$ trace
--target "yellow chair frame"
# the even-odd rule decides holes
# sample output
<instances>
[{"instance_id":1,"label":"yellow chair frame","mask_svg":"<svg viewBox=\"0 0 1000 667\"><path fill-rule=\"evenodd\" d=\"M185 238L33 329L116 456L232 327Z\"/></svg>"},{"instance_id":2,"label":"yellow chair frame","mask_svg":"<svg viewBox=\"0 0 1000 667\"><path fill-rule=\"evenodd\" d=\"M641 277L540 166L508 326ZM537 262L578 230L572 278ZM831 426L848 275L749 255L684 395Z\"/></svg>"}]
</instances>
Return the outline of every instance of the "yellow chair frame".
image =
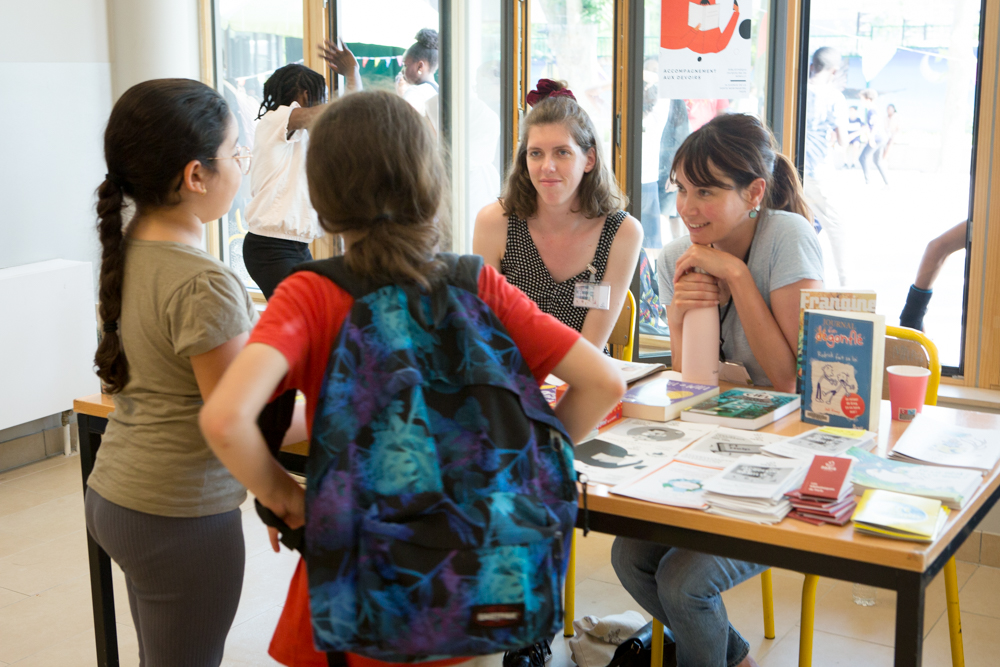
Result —
<instances>
[{"instance_id":1,"label":"yellow chair frame","mask_svg":"<svg viewBox=\"0 0 1000 667\"><path fill-rule=\"evenodd\" d=\"M953 667L964 667L964 646L962 642L959 596L955 558L951 557L943 568L945 582L950 641ZM905 327L886 326L886 336L916 342L923 347L928 359L928 367L931 372L925 397L925 405L936 405L941 374L941 367L936 346L926 335L919 331ZM800 629L799 667L811 667L816 593L819 576L807 574L803 586Z\"/></svg>"}]
</instances>

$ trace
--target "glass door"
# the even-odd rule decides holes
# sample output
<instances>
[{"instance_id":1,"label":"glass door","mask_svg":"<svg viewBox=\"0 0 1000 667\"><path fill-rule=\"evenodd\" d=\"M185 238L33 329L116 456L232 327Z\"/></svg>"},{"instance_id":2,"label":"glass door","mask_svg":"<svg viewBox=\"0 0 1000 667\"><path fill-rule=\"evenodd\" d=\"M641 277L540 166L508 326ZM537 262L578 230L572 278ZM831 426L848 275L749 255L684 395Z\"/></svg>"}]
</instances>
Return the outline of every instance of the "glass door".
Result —
<instances>
[{"instance_id":1,"label":"glass door","mask_svg":"<svg viewBox=\"0 0 1000 667\"><path fill-rule=\"evenodd\" d=\"M750 114L767 121L769 57L772 50L772 8L770 2L742 2L738 5L722 0L712 6L711 15L688 20L694 35L703 33L701 22L710 19L720 35L725 35L727 25L732 21L733 29L728 41L744 40L740 47L749 49L751 70L742 94L712 99L691 99L675 94L683 83L681 77L697 74L677 71L678 67L660 59L665 48L676 49L677 38L662 33L664 11L676 10L677 0L643 0L643 13L642 59L641 83L637 85L632 103L641 108L641 133L635 145L640 152L639 201L631 201L632 214L641 222L644 233L644 244L632 290L637 302L638 337L638 360L669 362L670 336L664 307L660 302L658 260L664 246L688 233L676 210L676 190L669 180L671 164L676 151L687 136L719 114L737 112ZM707 53L704 58L693 54L690 69L695 70L711 67L711 59L719 54Z\"/></svg>"},{"instance_id":2,"label":"glass door","mask_svg":"<svg viewBox=\"0 0 1000 667\"><path fill-rule=\"evenodd\" d=\"M924 329L937 346L946 374L960 374L962 369L966 280L966 250L972 199L972 180L978 86L981 0L918 0L914 1L812 0L806 6L806 30L809 76L805 90L800 90L800 104L805 105L805 121L798 129L806 192L820 231L828 288L873 289L877 295L877 309L890 325L902 324Z\"/></svg>"},{"instance_id":3,"label":"glass door","mask_svg":"<svg viewBox=\"0 0 1000 667\"><path fill-rule=\"evenodd\" d=\"M262 99L263 84L274 70L287 64L303 62L303 0L217 0L213 3L215 13L216 75L217 87L236 117L239 129L239 144L253 149L254 131ZM247 232L244 211L250 200L250 178L245 177L229 212L222 220L222 258L250 289L258 289L245 268L242 255L243 239Z\"/></svg>"}]
</instances>

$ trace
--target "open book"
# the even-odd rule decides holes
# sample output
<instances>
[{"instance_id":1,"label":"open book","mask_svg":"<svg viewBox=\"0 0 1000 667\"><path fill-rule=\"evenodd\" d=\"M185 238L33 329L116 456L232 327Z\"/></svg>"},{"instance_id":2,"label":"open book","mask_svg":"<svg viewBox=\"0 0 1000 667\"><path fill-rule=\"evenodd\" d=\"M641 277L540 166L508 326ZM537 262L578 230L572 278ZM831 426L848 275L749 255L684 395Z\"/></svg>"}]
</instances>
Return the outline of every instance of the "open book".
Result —
<instances>
[{"instance_id":1,"label":"open book","mask_svg":"<svg viewBox=\"0 0 1000 667\"><path fill-rule=\"evenodd\" d=\"M688 21L688 26L704 31L720 28L720 7L717 5L701 5L692 3L688 5L689 10Z\"/></svg>"}]
</instances>

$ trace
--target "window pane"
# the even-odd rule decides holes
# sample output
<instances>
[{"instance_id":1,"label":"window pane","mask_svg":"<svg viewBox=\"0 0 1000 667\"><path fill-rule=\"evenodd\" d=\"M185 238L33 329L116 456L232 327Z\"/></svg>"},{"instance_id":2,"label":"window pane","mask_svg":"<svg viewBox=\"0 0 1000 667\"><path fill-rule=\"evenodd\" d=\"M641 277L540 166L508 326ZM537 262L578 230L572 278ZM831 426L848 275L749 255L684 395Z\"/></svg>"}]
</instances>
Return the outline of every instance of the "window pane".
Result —
<instances>
[{"instance_id":1,"label":"window pane","mask_svg":"<svg viewBox=\"0 0 1000 667\"><path fill-rule=\"evenodd\" d=\"M812 56L820 47L833 47L823 59L837 67L835 74L814 73L808 92L805 174L808 198L821 225L827 287L843 286L876 290L879 313L885 314L888 324L896 325L928 243L954 227L959 249L945 263L933 286L934 295L923 321L927 334L937 345L943 365L959 367L962 356L965 224L970 210L970 180L980 12L980 3L972 0L942 0L903 3L854 0L812 0L810 9L809 46Z\"/></svg>"},{"instance_id":2,"label":"window pane","mask_svg":"<svg viewBox=\"0 0 1000 667\"><path fill-rule=\"evenodd\" d=\"M439 104L437 99L438 77L436 63L429 71L421 68L418 79L416 69L411 70L412 81L406 82L404 56L408 48L415 43L418 31L425 29L433 31L433 40L437 39L439 28L438 0L382 0L376 5L357 0L339 2L338 30L341 38L358 58L364 89L394 91L402 95L422 113L426 113L437 129ZM372 11L377 5L378 11Z\"/></svg>"},{"instance_id":3,"label":"window pane","mask_svg":"<svg viewBox=\"0 0 1000 667\"><path fill-rule=\"evenodd\" d=\"M613 30L614 16L614 0L588 0L575 2L563 0L531 0L530 11L531 30L529 90L535 88L539 79L546 78L566 82L581 106L587 111L594 123L602 142L605 159L611 164L612 153L614 48Z\"/></svg>"},{"instance_id":4,"label":"window pane","mask_svg":"<svg viewBox=\"0 0 1000 667\"><path fill-rule=\"evenodd\" d=\"M254 129L261 102L264 82L275 69L290 63L303 61L303 0L217 0L215 4L217 56L216 60L218 86L237 119L240 144L253 149ZM245 176L230 211L223 222L223 259L243 280L248 287L257 288L245 269L242 252L243 240L247 230L243 212L250 199L250 177Z\"/></svg>"},{"instance_id":5,"label":"window pane","mask_svg":"<svg viewBox=\"0 0 1000 667\"><path fill-rule=\"evenodd\" d=\"M502 164L501 153L501 0L468 0L465 47L469 51L461 57L462 66L455 68L464 78L461 86L456 87L459 103L453 106L455 116L453 150L463 152L464 160L465 196L464 211L455 211L453 225L462 225L465 231L463 247L456 246L456 252L471 252L471 241L475 218L480 209L496 200L500 193ZM464 238L456 232L456 241ZM460 133L464 127L464 136Z\"/></svg>"},{"instance_id":6,"label":"window pane","mask_svg":"<svg viewBox=\"0 0 1000 667\"><path fill-rule=\"evenodd\" d=\"M641 188L640 219L644 232L644 257L640 257L640 295L636 295L639 308L639 357L661 357L669 351L669 332L664 311L659 303L657 261L663 246L688 233L676 210L676 194L669 182L670 167L677 149L687 136L719 114L737 112L746 113L766 119L767 76L768 71L770 3L754 1L750 17L750 47L752 74L749 97L737 99L673 99L669 83L660 77L661 25L661 0L644 0L644 57L642 97L634 102L643 106L643 120L641 150ZM723 27L729 19L731 8L723 8L719 22ZM748 3L741 3L740 24L745 20ZM744 39L737 30L731 39Z\"/></svg>"}]
</instances>

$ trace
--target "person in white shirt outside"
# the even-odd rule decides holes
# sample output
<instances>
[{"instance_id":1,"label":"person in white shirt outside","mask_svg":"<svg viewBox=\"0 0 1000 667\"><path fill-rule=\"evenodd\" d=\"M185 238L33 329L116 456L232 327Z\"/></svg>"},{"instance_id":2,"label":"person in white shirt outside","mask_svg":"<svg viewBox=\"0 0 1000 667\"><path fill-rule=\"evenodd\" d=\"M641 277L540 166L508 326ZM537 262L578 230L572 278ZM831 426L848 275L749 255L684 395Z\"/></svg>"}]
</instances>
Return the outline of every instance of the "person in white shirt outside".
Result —
<instances>
[{"instance_id":1,"label":"person in white shirt outside","mask_svg":"<svg viewBox=\"0 0 1000 667\"><path fill-rule=\"evenodd\" d=\"M251 200L245 211L248 230L243 246L244 262L248 272L268 300L295 265L313 259L308 244L323 235L309 197L305 171L305 160L308 147L309 126L326 108L326 82L322 74L299 64L289 64L275 71L264 85L264 96L255 132L251 181ZM336 73L346 77L348 92L362 89L360 67L352 52L342 44L338 45L328 41L320 47L319 54Z\"/></svg>"},{"instance_id":2,"label":"person in white shirt outside","mask_svg":"<svg viewBox=\"0 0 1000 667\"><path fill-rule=\"evenodd\" d=\"M424 28L415 35L415 43L408 48L404 55L404 68L400 74L402 79L398 88L403 98L421 114L430 117L428 102L438 95L439 87L433 75L438 71L439 57L438 43L440 39L436 30ZM431 118L432 124L438 128L437 118Z\"/></svg>"},{"instance_id":3,"label":"person in white shirt outside","mask_svg":"<svg viewBox=\"0 0 1000 667\"><path fill-rule=\"evenodd\" d=\"M807 90L806 129L804 171L804 191L807 202L822 230L827 232L841 288L847 285L848 279L846 267L848 248L847 230L836 206L830 199L830 190L833 165L831 147L831 136L838 147L846 144L848 127L846 99L835 83L842 67L842 58L840 53L832 47L821 47L813 53Z\"/></svg>"}]
</instances>

